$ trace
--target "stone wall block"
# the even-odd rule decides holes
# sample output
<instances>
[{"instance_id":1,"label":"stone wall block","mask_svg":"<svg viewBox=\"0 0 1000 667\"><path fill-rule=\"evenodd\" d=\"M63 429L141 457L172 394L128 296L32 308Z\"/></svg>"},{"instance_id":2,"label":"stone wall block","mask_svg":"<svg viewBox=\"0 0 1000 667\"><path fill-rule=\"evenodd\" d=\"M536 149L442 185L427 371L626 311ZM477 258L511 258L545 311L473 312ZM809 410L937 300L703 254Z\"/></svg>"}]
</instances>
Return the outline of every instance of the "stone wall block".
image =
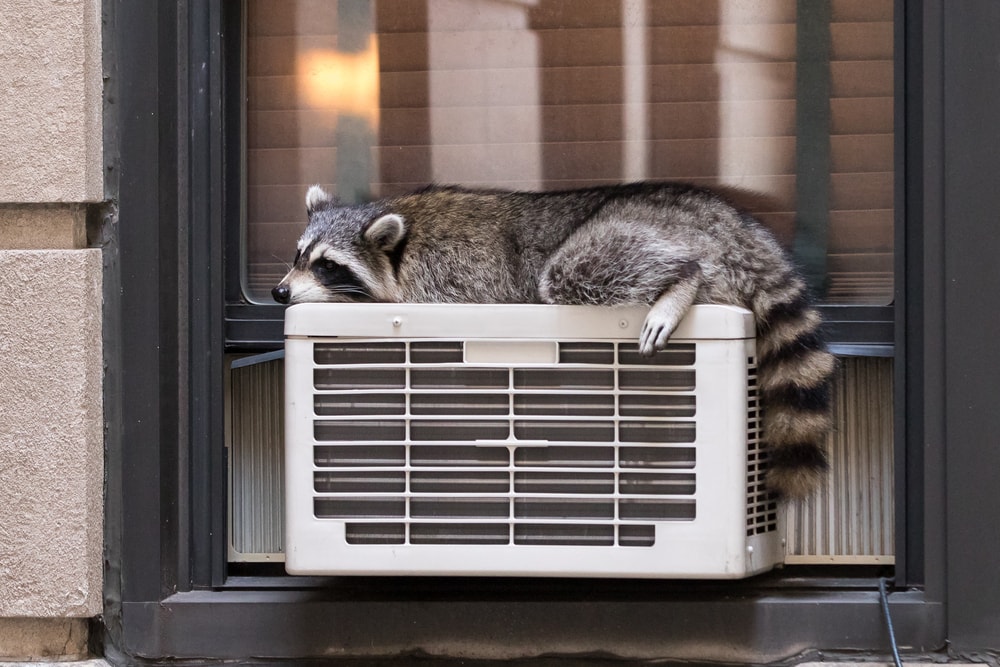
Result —
<instances>
[{"instance_id":1,"label":"stone wall block","mask_svg":"<svg viewBox=\"0 0 1000 667\"><path fill-rule=\"evenodd\" d=\"M102 102L103 80L101 33L101 0L0 0L0 106L0 203L95 202L103 199L103 137Z\"/></svg>"},{"instance_id":2,"label":"stone wall block","mask_svg":"<svg viewBox=\"0 0 1000 667\"><path fill-rule=\"evenodd\" d=\"M0 399L0 617L81 617L98 615L102 609L103 478L102 262L100 250L0 250Z\"/></svg>"}]
</instances>

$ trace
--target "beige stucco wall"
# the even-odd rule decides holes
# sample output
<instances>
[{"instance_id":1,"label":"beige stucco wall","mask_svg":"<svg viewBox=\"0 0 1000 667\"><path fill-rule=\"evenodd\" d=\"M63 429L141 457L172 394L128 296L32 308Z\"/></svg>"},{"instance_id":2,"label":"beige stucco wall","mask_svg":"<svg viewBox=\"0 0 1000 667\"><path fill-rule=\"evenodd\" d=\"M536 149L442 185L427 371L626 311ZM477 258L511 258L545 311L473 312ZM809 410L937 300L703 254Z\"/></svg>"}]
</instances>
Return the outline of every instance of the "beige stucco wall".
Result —
<instances>
[{"instance_id":1,"label":"beige stucco wall","mask_svg":"<svg viewBox=\"0 0 1000 667\"><path fill-rule=\"evenodd\" d=\"M102 200L102 135L101 0L0 0L0 138L0 202L32 203L43 202L87 202Z\"/></svg>"},{"instance_id":2,"label":"beige stucco wall","mask_svg":"<svg viewBox=\"0 0 1000 667\"><path fill-rule=\"evenodd\" d=\"M93 616L101 612L101 589L103 450L101 311L102 290L100 250L0 250L0 358L0 487L3 497L0 507L0 616L15 617Z\"/></svg>"},{"instance_id":3,"label":"beige stucco wall","mask_svg":"<svg viewBox=\"0 0 1000 667\"><path fill-rule=\"evenodd\" d=\"M0 403L0 659L85 656L87 649L87 619L102 612L103 494L102 251L85 247L88 209L103 201L101 0L0 0L0 215Z\"/></svg>"}]
</instances>

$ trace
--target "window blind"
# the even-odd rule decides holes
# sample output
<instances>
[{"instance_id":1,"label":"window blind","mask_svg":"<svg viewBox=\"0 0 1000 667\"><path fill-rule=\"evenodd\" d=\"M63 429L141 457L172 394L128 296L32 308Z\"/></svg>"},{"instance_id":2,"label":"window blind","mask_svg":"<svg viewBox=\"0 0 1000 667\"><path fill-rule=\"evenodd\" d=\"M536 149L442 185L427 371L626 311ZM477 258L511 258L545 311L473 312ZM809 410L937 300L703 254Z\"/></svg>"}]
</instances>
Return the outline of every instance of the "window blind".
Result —
<instances>
[{"instance_id":1,"label":"window blind","mask_svg":"<svg viewBox=\"0 0 1000 667\"><path fill-rule=\"evenodd\" d=\"M645 179L681 180L717 187L760 218L790 249L802 224L795 182L805 162L796 154L803 128L795 73L803 55L795 37L802 23L795 0L740 1L660 0L395 0L391 2L298 0L247 0L246 79L246 293L251 300L269 301L269 290L279 280L305 222L304 192L317 182L349 201L402 192L435 182L538 190ZM888 303L892 293L893 163L893 21L891 0L828 0L827 109L820 165L828 210L820 232L825 235L825 300L831 303Z\"/></svg>"}]
</instances>

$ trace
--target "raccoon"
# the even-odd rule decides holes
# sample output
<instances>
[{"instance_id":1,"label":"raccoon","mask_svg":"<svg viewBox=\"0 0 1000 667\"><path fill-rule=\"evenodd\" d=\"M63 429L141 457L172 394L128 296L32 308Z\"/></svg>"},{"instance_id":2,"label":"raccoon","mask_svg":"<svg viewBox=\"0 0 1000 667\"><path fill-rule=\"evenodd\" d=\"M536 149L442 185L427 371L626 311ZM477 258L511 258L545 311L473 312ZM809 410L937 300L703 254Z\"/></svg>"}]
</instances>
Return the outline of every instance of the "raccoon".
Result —
<instances>
[{"instance_id":1,"label":"raccoon","mask_svg":"<svg viewBox=\"0 0 1000 667\"><path fill-rule=\"evenodd\" d=\"M552 192L520 192L433 186L417 192L355 205L342 204L315 185L305 194L309 222L298 244L293 266L272 293L277 302L348 301L467 303L530 303L650 306L639 340L640 353L650 356L665 346L672 331L693 303L736 304L751 310L756 321L760 388L764 410L764 433L771 450L766 482L772 493L785 498L803 498L819 484L828 466L824 442L830 427L830 382L836 363L820 336L821 318L808 299L806 285L775 239L760 223L711 190L680 183L639 183Z\"/></svg>"}]
</instances>

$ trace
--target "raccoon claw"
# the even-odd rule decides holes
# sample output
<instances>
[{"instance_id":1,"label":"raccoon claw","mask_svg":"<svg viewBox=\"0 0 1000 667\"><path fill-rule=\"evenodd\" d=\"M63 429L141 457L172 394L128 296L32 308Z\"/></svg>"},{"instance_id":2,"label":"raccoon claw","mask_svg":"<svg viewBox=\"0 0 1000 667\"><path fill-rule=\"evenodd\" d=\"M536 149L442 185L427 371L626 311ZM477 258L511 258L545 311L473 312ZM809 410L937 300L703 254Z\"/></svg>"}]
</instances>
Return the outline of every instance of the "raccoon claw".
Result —
<instances>
[{"instance_id":1,"label":"raccoon claw","mask_svg":"<svg viewBox=\"0 0 1000 667\"><path fill-rule=\"evenodd\" d=\"M679 323L686 310L686 304L679 304L671 298L660 298L651 308L644 322L639 339L639 351L642 356L650 357L667 346L669 338Z\"/></svg>"},{"instance_id":2,"label":"raccoon claw","mask_svg":"<svg viewBox=\"0 0 1000 667\"><path fill-rule=\"evenodd\" d=\"M655 352L665 349L670 336L695 300L699 285L700 269L696 263L688 262L682 267L686 278L677 283L663 293L652 305L646 317L640 334L639 351L643 356L652 356Z\"/></svg>"},{"instance_id":3,"label":"raccoon claw","mask_svg":"<svg viewBox=\"0 0 1000 667\"><path fill-rule=\"evenodd\" d=\"M654 317L654 313L650 313L644 323L639 339L639 352L642 356L649 357L653 356L657 351L664 349L676 323L671 323L658 317Z\"/></svg>"}]
</instances>

